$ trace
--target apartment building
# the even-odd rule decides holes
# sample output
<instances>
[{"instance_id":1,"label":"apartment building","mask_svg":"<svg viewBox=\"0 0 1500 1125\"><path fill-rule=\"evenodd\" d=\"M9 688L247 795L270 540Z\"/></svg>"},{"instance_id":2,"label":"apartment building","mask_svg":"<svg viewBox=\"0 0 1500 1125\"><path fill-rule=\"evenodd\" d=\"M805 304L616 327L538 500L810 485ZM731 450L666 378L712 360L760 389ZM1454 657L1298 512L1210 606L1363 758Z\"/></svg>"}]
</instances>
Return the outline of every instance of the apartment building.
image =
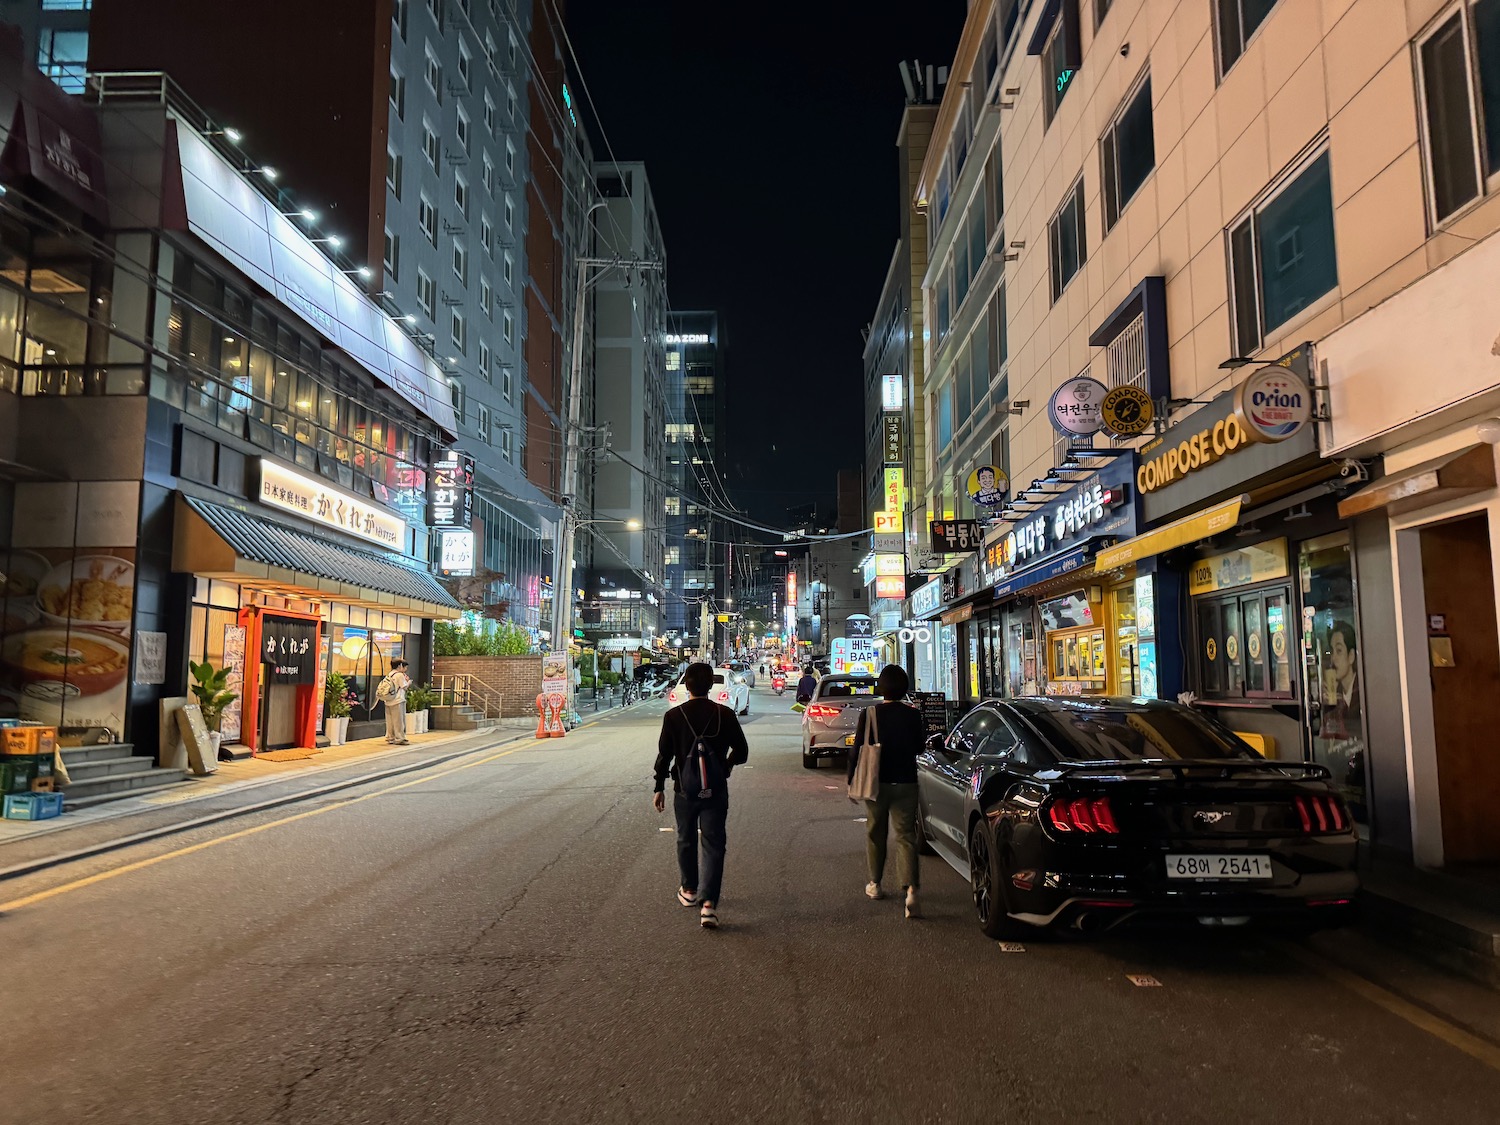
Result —
<instances>
[{"instance_id":1,"label":"apartment building","mask_svg":"<svg viewBox=\"0 0 1500 1125\"><path fill-rule=\"evenodd\" d=\"M1472 296L1497 286L1500 6L1492 0L1178 0L979 0L971 8L913 205L928 227L929 518L983 516L966 495L966 474L985 457L1009 471L1013 494L978 549L913 598L938 635L940 686L963 698L998 692L1134 693L1173 698L1185 691L1271 756L1326 764L1371 840L1429 861L1500 856L1500 842L1477 814L1474 794L1500 784L1500 771L1467 755L1462 698L1484 675L1500 675L1489 525L1496 520L1492 412L1500 385L1491 355L1496 326ZM1429 635L1466 652L1464 676L1429 675ZM1413 513L1404 492L1421 473L1444 483ZM1105 409L1104 396L1118 388L1138 405L1131 418ZM1482 611L1457 625L1444 606L1459 601ZM1446 583L1434 583L1433 557L1452 557Z\"/></svg>"}]
</instances>

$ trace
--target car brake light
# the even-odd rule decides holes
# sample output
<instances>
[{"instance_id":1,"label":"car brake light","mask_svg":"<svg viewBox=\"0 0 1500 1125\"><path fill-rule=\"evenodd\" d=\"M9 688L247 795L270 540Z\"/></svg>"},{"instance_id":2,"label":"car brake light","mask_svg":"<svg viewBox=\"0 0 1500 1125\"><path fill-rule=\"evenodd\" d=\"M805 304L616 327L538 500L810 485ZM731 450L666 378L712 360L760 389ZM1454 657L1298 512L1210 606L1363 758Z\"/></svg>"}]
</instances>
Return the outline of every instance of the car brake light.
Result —
<instances>
[{"instance_id":1,"label":"car brake light","mask_svg":"<svg viewBox=\"0 0 1500 1125\"><path fill-rule=\"evenodd\" d=\"M806 712L809 716L817 718L830 718L836 716L840 713L841 708L835 706L823 704L811 704L806 708Z\"/></svg>"},{"instance_id":2,"label":"car brake light","mask_svg":"<svg viewBox=\"0 0 1500 1125\"><path fill-rule=\"evenodd\" d=\"M729 695L727 691L722 691L718 693L718 699L721 701L728 701Z\"/></svg>"},{"instance_id":3,"label":"car brake light","mask_svg":"<svg viewBox=\"0 0 1500 1125\"><path fill-rule=\"evenodd\" d=\"M1091 798L1058 799L1049 806L1048 815L1053 828L1062 832L1076 831L1090 833L1118 834L1119 830L1108 797Z\"/></svg>"},{"instance_id":4,"label":"car brake light","mask_svg":"<svg viewBox=\"0 0 1500 1125\"><path fill-rule=\"evenodd\" d=\"M1341 800L1333 795L1297 796L1293 802L1297 812L1302 831L1305 835L1339 833L1347 830L1349 823L1348 816Z\"/></svg>"}]
</instances>

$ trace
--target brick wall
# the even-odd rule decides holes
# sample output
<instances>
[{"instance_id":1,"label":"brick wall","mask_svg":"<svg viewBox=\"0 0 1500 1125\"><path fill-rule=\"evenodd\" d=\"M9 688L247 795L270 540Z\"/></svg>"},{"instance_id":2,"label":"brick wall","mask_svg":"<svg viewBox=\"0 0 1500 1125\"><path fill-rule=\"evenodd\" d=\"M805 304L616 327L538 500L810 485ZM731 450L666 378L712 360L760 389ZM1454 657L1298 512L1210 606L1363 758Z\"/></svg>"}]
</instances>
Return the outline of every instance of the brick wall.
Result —
<instances>
[{"instance_id":1,"label":"brick wall","mask_svg":"<svg viewBox=\"0 0 1500 1125\"><path fill-rule=\"evenodd\" d=\"M484 657L437 656L434 661L434 681L437 677L468 674L503 695L503 717L535 716L535 699L540 690L542 675L542 657L538 655Z\"/></svg>"}]
</instances>

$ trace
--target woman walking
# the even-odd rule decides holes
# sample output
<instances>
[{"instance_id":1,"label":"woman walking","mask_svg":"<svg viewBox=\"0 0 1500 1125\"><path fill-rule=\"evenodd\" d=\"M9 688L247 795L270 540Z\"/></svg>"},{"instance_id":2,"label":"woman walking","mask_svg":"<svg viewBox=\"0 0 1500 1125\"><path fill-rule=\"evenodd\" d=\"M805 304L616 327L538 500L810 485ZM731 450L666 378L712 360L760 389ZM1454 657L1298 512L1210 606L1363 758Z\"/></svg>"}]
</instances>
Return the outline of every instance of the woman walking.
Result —
<instances>
[{"instance_id":1,"label":"woman walking","mask_svg":"<svg viewBox=\"0 0 1500 1125\"><path fill-rule=\"evenodd\" d=\"M919 711L902 702L910 689L909 675L900 666L888 665L880 673L874 690L885 701L864 709L858 720L853 748L849 756L848 781L853 782L868 728L873 722L871 742L879 745L879 783L875 799L864 801L868 812L867 835L867 855L869 878L865 890L869 899L883 898L881 882L887 857L888 822L895 835L899 884L905 892L905 918L920 918L919 889L919 864L916 834L916 817L918 797L916 759L923 749L925 728Z\"/></svg>"}]
</instances>

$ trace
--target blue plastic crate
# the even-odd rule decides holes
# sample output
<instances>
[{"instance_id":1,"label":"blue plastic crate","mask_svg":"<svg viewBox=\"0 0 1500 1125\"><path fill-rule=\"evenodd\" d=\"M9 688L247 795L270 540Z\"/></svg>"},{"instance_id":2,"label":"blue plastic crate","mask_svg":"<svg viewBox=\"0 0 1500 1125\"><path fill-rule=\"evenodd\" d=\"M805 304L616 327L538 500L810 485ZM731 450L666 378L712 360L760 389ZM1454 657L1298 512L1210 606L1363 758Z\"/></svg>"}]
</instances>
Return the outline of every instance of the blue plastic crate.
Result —
<instances>
[{"instance_id":1,"label":"blue plastic crate","mask_svg":"<svg viewBox=\"0 0 1500 1125\"><path fill-rule=\"evenodd\" d=\"M38 821L58 817L63 810L63 793L27 793L11 794L4 797L3 816L8 819Z\"/></svg>"}]
</instances>

